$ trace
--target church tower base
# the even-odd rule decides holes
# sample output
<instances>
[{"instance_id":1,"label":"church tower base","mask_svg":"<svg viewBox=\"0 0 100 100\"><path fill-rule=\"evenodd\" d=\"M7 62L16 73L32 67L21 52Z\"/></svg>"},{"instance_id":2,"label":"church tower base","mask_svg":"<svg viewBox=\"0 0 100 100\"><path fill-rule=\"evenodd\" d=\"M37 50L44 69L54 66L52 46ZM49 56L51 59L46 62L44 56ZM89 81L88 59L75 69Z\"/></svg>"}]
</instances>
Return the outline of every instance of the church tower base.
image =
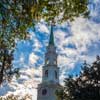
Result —
<instances>
[{"instance_id":1,"label":"church tower base","mask_svg":"<svg viewBox=\"0 0 100 100\"><path fill-rule=\"evenodd\" d=\"M37 100L57 100L56 92L59 88L60 90L60 85L54 84L46 84L42 83L44 84L39 84L38 87L38 94L37 98L38 96Z\"/></svg>"}]
</instances>

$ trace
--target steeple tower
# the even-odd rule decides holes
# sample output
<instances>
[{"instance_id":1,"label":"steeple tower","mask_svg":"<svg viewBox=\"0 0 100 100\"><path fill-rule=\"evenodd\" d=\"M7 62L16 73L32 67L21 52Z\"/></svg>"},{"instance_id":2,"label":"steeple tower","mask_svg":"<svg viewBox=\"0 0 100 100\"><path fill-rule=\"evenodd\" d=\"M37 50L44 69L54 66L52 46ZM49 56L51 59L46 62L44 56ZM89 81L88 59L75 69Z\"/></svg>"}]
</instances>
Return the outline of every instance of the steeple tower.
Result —
<instances>
[{"instance_id":1,"label":"steeple tower","mask_svg":"<svg viewBox=\"0 0 100 100\"><path fill-rule=\"evenodd\" d=\"M57 65L57 57L56 48L54 42L53 26L54 25L51 25L51 30L50 34L49 43L47 47L47 50L45 54L45 63L43 67L42 68L42 83L38 85L38 93L37 100L56 100L56 96L55 93L58 88L59 90L59 69Z\"/></svg>"},{"instance_id":2,"label":"steeple tower","mask_svg":"<svg viewBox=\"0 0 100 100\"><path fill-rule=\"evenodd\" d=\"M49 43L47 47L47 50L45 54L45 66L52 67L57 66L57 57L56 48L54 43L54 39L53 28L53 24L51 27L51 31L49 41Z\"/></svg>"}]
</instances>

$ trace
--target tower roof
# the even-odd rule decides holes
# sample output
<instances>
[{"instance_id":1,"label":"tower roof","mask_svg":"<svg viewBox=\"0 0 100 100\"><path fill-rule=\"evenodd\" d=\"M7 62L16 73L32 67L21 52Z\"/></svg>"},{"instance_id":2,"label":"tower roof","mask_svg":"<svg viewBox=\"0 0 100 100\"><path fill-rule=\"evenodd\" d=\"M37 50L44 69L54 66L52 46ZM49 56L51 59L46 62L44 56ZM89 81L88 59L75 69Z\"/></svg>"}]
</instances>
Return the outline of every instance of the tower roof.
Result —
<instances>
[{"instance_id":1,"label":"tower roof","mask_svg":"<svg viewBox=\"0 0 100 100\"><path fill-rule=\"evenodd\" d=\"M53 25L51 25L51 31L49 41L49 45L54 45L54 40L53 29Z\"/></svg>"}]
</instances>

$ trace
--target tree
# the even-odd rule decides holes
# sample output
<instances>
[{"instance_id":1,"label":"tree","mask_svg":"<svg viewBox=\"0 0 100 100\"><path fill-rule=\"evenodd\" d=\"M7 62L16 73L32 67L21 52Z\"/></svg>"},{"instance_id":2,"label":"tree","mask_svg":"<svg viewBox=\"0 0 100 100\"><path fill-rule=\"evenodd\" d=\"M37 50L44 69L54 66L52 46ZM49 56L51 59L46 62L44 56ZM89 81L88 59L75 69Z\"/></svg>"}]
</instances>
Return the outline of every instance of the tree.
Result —
<instances>
[{"instance_id":1,"label":"tree","mask_svg":"<svg viewBox=\"0 0 100 100\"><path fill-rule=\"evenodd\" d=\"M75 78L73 77L69 77L65 79L65 83L64 90L63 89L64 94L66 94L64 98L64 99L59 98L61 99L59 100L99 100L100 98L100 58L98 55L97 58L95 62L94 62L90 65L85 62L83 65L82 71L81 71L80 75ZM58 97L61 93L59 91Z\"/></svg>"},{"instance_id":2,"label":"tree","mask_svg":"<svg viewBox=\"0 0 100 100\"><path fill-rule=\"evenodd\" d=\"M27 38L28 32L28 28L35 25L35 23L39 22L42 18L43 19L49 23L49 22L53 20L55 22L62 22L66 20L74 20L75 17L82 16L86 17L88 14L89 13L87 5L88 5L88 0L0 0L0 54L0 61L1 65L0 66L1 68L0 73L1 71L0 75L1 81L3 78L3 74L1 73L4 73L5 64L3 63L8 62L6 58L7 55L5 51L5 50L9 52L13 52L15 50L16 40L20 39L24 39ZM10 63L9 69L12 65ZM9 54L12 55L13 53ZM0 82L1 84L2 82L2 81ZM3 51L3 55L2 53ZM3 60L2 58L3 56ZM6 62L5 60L6 59Z\"/></svg>"},{"instance_id":3,"label":"tree","mask_svg":"<svg viewBox=\"0 0 100 100\"><path fill-rule=\"evenodd\" d=\"M15 35L23 34L20 32L27 30L25 29L27 28L35 23L35 21L41 21L39 20L43 19L48 22L54 20L56 22L68 20L73 20L75 17L82 16L86 17L88 15L89 11L87 6L88 6L89 1L87 0L42 0L44 1L40 0L0 0L0 19L1 23L0 24L4 24L6 27L10 26L12 30L13 28L14 33L20 33Z\"/></svg>"},{"instance_id":4,"label":"tree","mask_svg":"<svg viewBox=\"0 0 100 100\"><path fill-rule=\"evenodd\" d=\"M19 73L18 74L19 70L18 68L13 68L12 62L13 58L13 54L12 50L9 50L5 48L0 48L0 86L1 84L4 80L11 81L11 79L14 74L18 75Z\"/></svg>"}]
</instances>

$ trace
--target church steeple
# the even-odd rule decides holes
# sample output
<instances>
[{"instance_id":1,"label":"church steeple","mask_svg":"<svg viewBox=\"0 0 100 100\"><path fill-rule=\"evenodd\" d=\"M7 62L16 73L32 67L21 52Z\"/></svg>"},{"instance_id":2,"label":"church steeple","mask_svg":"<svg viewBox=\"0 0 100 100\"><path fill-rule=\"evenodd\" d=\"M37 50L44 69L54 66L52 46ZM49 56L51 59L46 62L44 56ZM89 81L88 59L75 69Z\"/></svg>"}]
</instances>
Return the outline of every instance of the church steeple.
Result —
<instances>
[{"instance_id":1,"label":"church steeple","mask_svg":"<svg viewBox=\"0 0 100 100\"><path fill-rule=\"evenodd\" d=\"M52 66L54 66L52 67L57 66L57 56L56 49L54 41L53 27L55 25L51 25L51 29L50 34L49 43L47 47L47 50L45 54L45 65L50 67Z\"/></svg>"},{"instance_id":2,"label":"church steeple","mask_svg":"<svg viewBox=\"0 0 100 100\"><path fill-rule=\"evenodd\" d=\"M54 45L54 40L53 29L53 25L51 25L51 30L49 42L49 45Z\"/></svg>"},{"instance_id":3,"label":"church steeple","mask_svg":"<svg viewBox=\"0 0 100 100\"><path fill-rule=\"evenodd\" d=\"M57 57L56 48L54 44L54 38L53 29L53 25L51 25L51 29L50 34L49 43L47 47L47 49L45 55L45 66L43 68L43 78L42 76L43 81L44 83L44 81L48 83L48 82L52 82L51 81L55 83L59 83L59 75L58 77L59 73L59 70L58 72L59 68L57 66ZM51 76L50 74L51 72Z\"/></svg>"},{"instance_id":4,"label":"church steeple","mask_svg":"<svg viewBox=\"0 0 100 100\"><path fill-rule=\"evenodd\" d=\"M53 25L51 25L51 30L50 34L49 43L46 49L47 49L45 53L45 63L43 67L42 68L42 81L38 86L38 93L37 100L57 100L55 93L57 89L58 90L60 86L59 83L59 68L57 64L57 57L56 48L54 44L54 38L53 29Z\"/></svg>"}]
</instances>

